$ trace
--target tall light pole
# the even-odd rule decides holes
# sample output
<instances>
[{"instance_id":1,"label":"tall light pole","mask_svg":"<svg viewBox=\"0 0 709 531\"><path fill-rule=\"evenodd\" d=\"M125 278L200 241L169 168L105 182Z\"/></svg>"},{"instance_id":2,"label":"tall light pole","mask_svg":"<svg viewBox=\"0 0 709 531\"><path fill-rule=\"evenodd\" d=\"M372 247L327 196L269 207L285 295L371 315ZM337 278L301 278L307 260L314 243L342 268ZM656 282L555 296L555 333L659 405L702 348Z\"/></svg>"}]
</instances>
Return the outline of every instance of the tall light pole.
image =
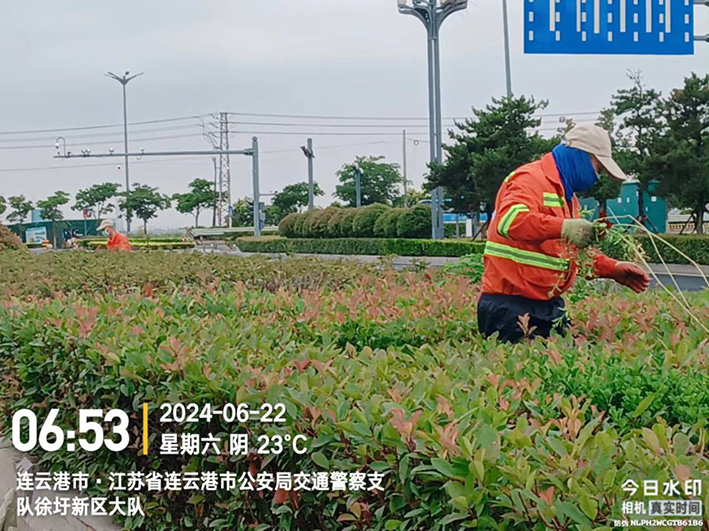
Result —
<instances>
[{"instance_id":1,"label":"tall light pole","mask_svg":"<svg viewBox=\"0 0 709 531\"><path fill-rule=\"evenodd\" d=\"M362 170L359 164L355 164L354 168L355 176L355 204L356 208L360 208L362 205L362 197L361 186Z\"/></svg>"},{"instance_id":2,"label":"tall light pole","mask_svg":"<svg viewBox=\"0 0 709 531\"><path fill-rule=\"evenodd\" d=\"M104 74L108 77L117 81L122 84L123 96L124 131L124 153L126 153L125 160L125 186L126 200L130 192L129 169L129 160L127 155L128 151L127 108L126 85L133 79L143 74L143 72L130 76L130 72L127 71L123 76L119 76L111 72ZM127 232L130 233L130 217L126 211Z\"/></svg>"},{"instance_id":3,"label":"tall light pole","mask_svg":"<svg viewBox=\"0 0 709 531\"><path fill-rule=\"evenodd\" d=\"M407 141L406 130L403 130L403 182L404 204L404 208L408 207L408 187L407 164L407 147L406 143Z\"/></svg>"},{"instance_id":4,"label":"tall light pole","mask_svg":"<svg viewBox=\"0 0 709 531\"><path fill-rule=\"evenodd\" d=\"M428 35L428 65L429 99L430 163L442 163L442 126L441 103L440 74L440 52L439 37L441 25L447 17L453 13L467 8L468 0L424 0L397 0L400 13L415 16L424 24ZM443 214L443 187L437 187L432 193L431 205L432 209L432 239L443 239L444 235Z\"/></svg>"},{"instance_id":5,"label":"tall light pole","mask_svg":"<svg viewBox=\"0 0 709 531\"><path fill-rule=\"evenodd\" d=\"M508 11L507 0L503 0L502 4L503 8L504 43L505 51L506 79L507 98L512 98L511 64L510 57L509 27L508 18Z\"/></svg>"},{"instance_id":6,"label":"tall light pole","mask_svg":"<svg viewBox=\"0 0 709 531\"><path fill-rule=\"evenodd\" d=\"M314 185L313 164L313 160L315 157L313 150L313 143L312 138L307 138L307 146L301 146L301 148L308 160L308 211L314 210Z\"/></svg>"}]
</instances>

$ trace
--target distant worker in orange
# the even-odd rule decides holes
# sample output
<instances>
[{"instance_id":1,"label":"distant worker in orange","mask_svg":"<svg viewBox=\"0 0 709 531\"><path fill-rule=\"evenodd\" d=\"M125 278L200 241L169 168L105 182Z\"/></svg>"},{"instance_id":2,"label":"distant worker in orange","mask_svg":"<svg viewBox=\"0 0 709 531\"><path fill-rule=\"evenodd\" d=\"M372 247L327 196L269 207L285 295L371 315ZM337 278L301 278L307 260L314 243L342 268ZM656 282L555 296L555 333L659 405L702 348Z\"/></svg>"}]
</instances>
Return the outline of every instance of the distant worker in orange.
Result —
<instances>
[{"instance_id":1,"label":"distant worker in orange","mask_svg":"<svg viewBox=\"0 0 709 531\"><path fill-rule=\"evenodd\" d=\"M112 221L104 219L97 229L100 233L102 231L106 232L109 238L107 245L107 250L126 251L131 251L131 247L127 236L117 231L114 226Z\"/></svg>"}]
</instances>

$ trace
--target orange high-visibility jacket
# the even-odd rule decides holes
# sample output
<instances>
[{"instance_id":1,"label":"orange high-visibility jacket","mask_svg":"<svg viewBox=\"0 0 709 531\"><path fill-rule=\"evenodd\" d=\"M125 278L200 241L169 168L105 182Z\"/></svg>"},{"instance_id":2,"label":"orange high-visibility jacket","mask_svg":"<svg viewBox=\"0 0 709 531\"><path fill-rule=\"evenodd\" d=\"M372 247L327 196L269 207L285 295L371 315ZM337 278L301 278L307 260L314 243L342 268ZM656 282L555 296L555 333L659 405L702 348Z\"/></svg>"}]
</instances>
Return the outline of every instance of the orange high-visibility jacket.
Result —
<instances>
[{"instance_id":1,"label":"orange high-visibility jacket","mask_svg":"<svg viewBox=\"0 0 709 531\"><path fill-rule=\"evenodd\" d=\"M560 296L572 286L578 269L574 259L576 249L561 237L563 220L579 216L579 203L574 195L571 206L566 200L563 185L552 154L547 154L540 159L519 168L505 179L496 197L495 214L490 226L484 253L483 293L514 295L536 300L547 300ZM618 262L594 250L594 274L599 277L607 277Z\"/></svg>"}]
</instances>

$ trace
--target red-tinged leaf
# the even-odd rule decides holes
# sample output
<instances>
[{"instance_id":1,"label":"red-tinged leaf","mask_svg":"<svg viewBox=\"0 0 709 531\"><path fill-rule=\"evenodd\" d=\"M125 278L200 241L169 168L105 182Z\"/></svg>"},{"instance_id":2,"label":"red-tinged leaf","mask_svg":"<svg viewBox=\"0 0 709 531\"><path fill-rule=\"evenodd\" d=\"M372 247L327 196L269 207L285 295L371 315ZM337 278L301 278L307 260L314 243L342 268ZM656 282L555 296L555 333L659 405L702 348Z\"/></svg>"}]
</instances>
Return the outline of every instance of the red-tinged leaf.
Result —
<instances>
[{"instance_id":1,"label":"red-tinged leaf","mask_svg":"<svg viewBox=\"0 0 709 531\"><path fill-rule=\"evenodd\" d=\"M437 413L445 415L449 418L453 418L454 414L452 407L448 401L443 397L438 396L437 399Z\"/></svg>"},{"instance_id":2,"label":"red-tinged leaf","mask_svg":"<svg viewBox=\"0 0 709 531\"><path fill-rule=\"evenodd\" d=\"M675 473L677 478L683 483L688 480L691 476L691 469L685 465L680 464L675 467Z\"/></svg>"},{"instance_id":3,"label":"red-tinged leaf","mask_svg":"<svg viewBox=\"0 0 709 531\"><path fill-rule=\"evenodd\" d=\"M552 487L549 487L546 491L542 492L539 493L539 497L544 500L547 504L551 506L552 505L554 496L555 489L552 485Z\"/></svg>"},{"instance_id":4,"label":"red-tinged leaf","mask_svg":"<svg viewBox=\"0 0 709 531\"><path fill-rule=\"evenodd\" d=\"M301 373L308 367L311 362L310 360L294 360L293 363L300 374Z\"/></svg>"},{"instance_id":5,"label":"red-tinged leaf","mask_svg":"<svg viewBox=\"0 0 709 531\"><path fill-rule=\"evenodd\" d=\"M487 376L487 380L489 381L493 388L497 390L499 386L500 379L500 375L488 374Z\"/></svg>"},{"instance_id":6,"label":"red-tinged leaf","mask_svg":"<svg viewBox=\"0 0 709 531\"><path fill-rule=\"evenodd\" d=\"M278 489L274 494L274 503L278 505L280 505L284 503L288 500L288 492L284 489Z\"/></svg>"},{"instance_id":7,"label":"red-tinged leaf","mask_svg":"<svg viewBox=\"0 0 709 531\"><path fill-rule=\"evenodd\" d=\"M152 298L155 292L155 291L152 284L148 282L144 285L143 292L144 297Z\"/></svg>"},{"instance_id":8,"label":"red-tinged leaf","mask_svg":"<svg viewBox=\"0 0 709 531\"><path fill-rule=\"evenodd\" d=\"M459 431L453 422L443 427L437 426L436 430L439 436L439 442L449 456L455 457L459 455L460 451L457 442Z\"/></svg>"}]
</instances>

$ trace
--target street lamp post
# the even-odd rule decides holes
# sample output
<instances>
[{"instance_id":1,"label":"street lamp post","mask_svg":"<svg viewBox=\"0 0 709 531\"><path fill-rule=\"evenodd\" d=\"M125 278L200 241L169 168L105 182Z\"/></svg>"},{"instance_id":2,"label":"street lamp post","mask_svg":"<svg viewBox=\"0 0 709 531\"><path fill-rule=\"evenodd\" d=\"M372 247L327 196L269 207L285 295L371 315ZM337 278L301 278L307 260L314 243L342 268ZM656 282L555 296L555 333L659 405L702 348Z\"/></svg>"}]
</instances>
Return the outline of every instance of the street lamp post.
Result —
<instances>
[{"instance_id":1,"label":"street lamp post","mask_svg":"<svg viewBox=\"0 0 709 531\"><path fill-rule=\"evenodd\" d=\"M442 163L442 123L440 77L440 28L445 19L453 13L467 8L468 0L424 0L398 0L399 13L416 16L424 25L428 35L428 63L430 158L431 163ZM431 205L432 209L432 239L443 239L444 235L443 214L443 187L437 187L432 193Z\"/></svg>"},{"instance_id":2,"label":"street lamp post","mask_svg":"<svg viewBox=\"0 0 709 531\"><path fill-rule=\"evenodd\" d=\"M509 28L507 0L503 0L503 23L504 41L505 55L506 77L506 90L508 99L512 97L511 65L510 56Z\"/></svg>"},{"instance_id":3,"label":"street lamp post","mask_svg":"<svg viewBox=\"0 0 709 531\"><path fill-rule=\"evenodd\" d=\"M314 185L313 164L313 160L315 157L313 150L313 142L312 138L307 138L307 146L301 146L301 148L308 160L308 211L314 210Z\"/></svg>"},{"instance_id":4,"label":"street lamp post","mask_svg":"<svg viewBox=\"0 0 709 531\"><path fill-rule=\"evenodd\" d=\"M361 167L356 163L354 168L355 176L355 204L356 208L360 208L362 205L361 180L362 176L362 171Z\"/></svg>"},{"instance_id":5,"label":"street lamp post","mask_svg":"<svg viewBox=\"0 0 709 531\"><path fill-rule=\"evenodd\" d=\"M122 84L123 98L124 132L124 153L126 153L125 162L125 186L126 200L130 191L129 171L128 148L127 111L126 85L133 79L144 74L140 73L132 75L127 71L123 76L119 76L111 72L104 74L108 77L117 81ZM130 217L126 211L126 216L127 232L130 233Z\"/></svg>"}]
</instances>

